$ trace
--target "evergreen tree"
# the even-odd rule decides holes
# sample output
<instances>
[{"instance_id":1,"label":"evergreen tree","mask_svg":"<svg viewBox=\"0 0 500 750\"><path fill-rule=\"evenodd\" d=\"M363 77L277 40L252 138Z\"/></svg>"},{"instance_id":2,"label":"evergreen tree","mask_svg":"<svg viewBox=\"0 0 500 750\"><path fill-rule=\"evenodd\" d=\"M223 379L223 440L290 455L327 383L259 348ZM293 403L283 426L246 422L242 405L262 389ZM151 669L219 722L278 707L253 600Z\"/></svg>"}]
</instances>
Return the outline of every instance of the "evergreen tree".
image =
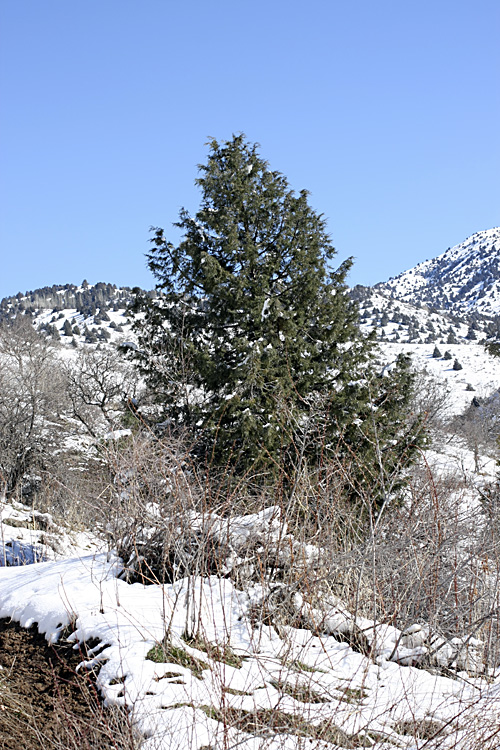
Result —
<instances>
[{"instance_id":1,"label":"evergreen tree","mask_svg":"<svg viewBox=\"0 0 500 750\"><path fill-rule=\"evenodd\" d=\"M485 349L493 356L500 356L500 317L496 316L491 322L487 324L486 329L487 338L484 342Z\"/></svg>"},{"instance_id":2,"label":"evergreen tree","mask_svg":"<svg viewBox=\"0 0 500 750\"><path fill-rule=\"evenodd\" d=\"M357 325L357 307L348 297L345 279L352 260L331 271L330 264L335 254L323 217L310 208L306 190L296 196L281 173L270 170L255 146L245 141L244 136L236 136L221 144L212 139L207 164L199 167L200 175L196 182L203 194L200 209L193 218L182 208L178 225L184 236L177 248L166 239L162 228L153 229L152 249L148 254L149 267L158 280L156 297L136 293L135 310L144 313L137 327L139 335L139 356L147 378L163 404L170 424L186 427L195 435L200 451L211 460L224 464L229 460L242 469L271 467L301 446L316 454L344 446L350 456L358 448L368 450L378 429L375 406L379 398L389 413L389 403L399 406L401 416L411 393L407 364L401 362L390 375L375 383L368 376L375 339L362 336ZM403 419L394 418L382 429L383 415L380 408L381 449L397 445ZM395 384L405 380L407 388L402 393Z\"/></svg>"},{"instance_id":3,"label":"evergreen tree","mask_svg":"<svg viewBox=\"0 0 500 750\"><path fill-rule=\"evenodd\" d=\"M70 322L66 319L62 330L64 335L68 336L72 336L72 328Z\"/></svg>"}]
</instances>

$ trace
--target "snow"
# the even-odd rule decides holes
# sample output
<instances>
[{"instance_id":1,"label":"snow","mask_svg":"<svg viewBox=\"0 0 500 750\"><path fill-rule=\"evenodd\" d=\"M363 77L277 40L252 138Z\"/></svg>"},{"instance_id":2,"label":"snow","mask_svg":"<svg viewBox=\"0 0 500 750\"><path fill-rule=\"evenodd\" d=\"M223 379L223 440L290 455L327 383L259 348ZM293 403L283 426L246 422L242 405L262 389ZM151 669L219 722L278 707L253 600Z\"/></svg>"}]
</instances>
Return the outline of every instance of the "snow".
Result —
<instances>
[{"instance_id":1,"label":"snow","mask_svg":"<svg viewBox=\"0 0 500 750\"><path fill-rule=\"evenodd\" d=\"M410 354L414 367L417 371L426 372L448 388L450 394L448 410L449 415L462 413L470 404L474 396L484 398L500 388L500 359L489 354L480 343L447 344L440 347L443 354L447 349L451 355L451 359L433 358L434 344L391 343L382 342L379 344L384 360L390 363L395 362L399 354ZM463 367L457 371L452 368L456 358ZM473 391L466 389L472 385Z\"/></svg>"},{"instance_id":2,"label":"snow","mask_svg":"<svg viewBox=\"0 0 500 750\"><path fill-rule=\"evenodd\" d=\"M20 503L0 503L0 566L24 565L44 560L54 560L63 556L79 555L104 549L104 542L90 532L82 531L68 531L56 524L50 515L31 510L26 506Z\"/></svg>"},{"instance_id":3,"label":"snow","mask_svg":"<svg viewBox=\"0 0 500 750\"><path fill-rule=\"evenodd\" d=\"M107 705L128 706L138 729L146 736L144 748L151 750L217 747L224 741L248 750L257 747L302 748L304 739L292 733L258 738L214 719L227 711L277 710L315 727L330 721L348 735L360 737L367 731L379 733L378 748L418 748L414 737L396 732L397 722L434 721L450 729L426 748L468 748L470 724L500 721L500 678L485 680L463 673L454 679L414 666L427 651L428 632L419 624L408 627L404 633L395 627L352 615L338 598L333 600L330 611L316 610L296 595L295 604L314 628L272 627L254 622L248 613L262 599L262 586L257 584L241 592L228 578L191 576L167 585L130 584L118 577L124 566L113 553L92 553L0 569L0 617L9 617L27 628L36 623L49 642L55 642L69 626L74 644L96 638L99 643L79 668L99 667L97 682ZM276 507L262 512L234 518L231 523L211 513L206 519L211 529L241 545L260 533L270 535L271 541L288 534ZM199 673L167 656L164 663L152 661L147 655L168 634L169 646L178 648L200 663ZM357 652L331 634L347 633L354 627L361 629L372 648L372 656ZM320 703L299 699L300 690L322 697ZM220 654L229 646L237 661L225 660ZM315 746L335 748L336 744L327 741ZM202 517L192 516L193 526L202 524ZM198 641L186 640L186 633L197 634ZM442 648L453 650L454 645L443 641ZM18 507L18 517L29 512ZM315 553L310 545L307 555Z\"/></svg>"},{"instance_id":4,"label":"snow","mask_svg":"<svg viewBox=\"0 0 500 750\"><path fill-rule=\"evenodd\" d=\"M124 563L94 534L63 529L49 514L41 514L21 504L0 502L0 617L8 617L27 628L35 624L50 643L65 635L77 644L96 638L98 642L80 668L97 668L97 684L107 705L126 706L145 739L144 750L222 748L300 750L305 747L337 749L341 742L287 732L244 731L228 720L229 712L271 710L296 718L303 728L329 722L358 742L378 749L491 750L497 749L500 718L500 670L480 676L481 642L472 636L446 639L422 622L410 622L402 631L391 624L391 612L379 621L357 615L337 596L312 603L302 591L292 592L290 605L298 616L294 627L287 623L275 628L251 615L279 588L264 579L241 590L227 577L193 575L165 585L130 583L123 579ZM475 342L438 345L451 353L452 360L432 357L435 344L395 343L380 343L382 371L388 373L400 353L410 353L416 370L425 371L448 389L447 417L463 413L474 396L484 398L500 387L500 363ZM494 242L499 249L500 229L479 233L435 259L424 263L381 286L370 299L385 311L389 293L395 295L401 314L416 315L422 326L431 321L443 332L451 325L448 318L410 304L444 273L447 293L460 295L476 269L494 256ZM277 505L256 513L227 518L213 513L186 513L191 529L209 533L232 548L222 573L227 576L243 562L245 546L262 542L276 550L276 560L289 569L293 566L304 575L326 551L294 540ZM458 437L426 450L424 459L433 478L446 482L459 475L464 482L456 494L457 518L479 529L486 523L481 506L481 491L498 472L494 456L475 456ZM471 285L465 307L477 300L480 311L500 312L499 283ZM400 726L433 721L444 730L435 737L419 739L416 732ZM67 310L54 324L62 331L65 321L91 326L94 320ZM109 317L130 336L130 327L121 311L109 311ZM164 662L150 660L152 650L163 642L169 650ZM175 658L175 649L196 660L198 671ZM365 653L350 646L354 635L361 635L369 647ZM130 430L113 430L103 437L111 441L130 435ZM62 346L58 354L67 361L75 357L75 350ZM45 310L37 317L37 325L50 322L54 313ZM466 337L468 325L453 322L457 334ZM268 316L270 300L263 300L262 319ZM113 343L124 339L107 325ZM399 327L390 322L385 334L394 333ZM302 698L321 696L322 703ZM453 370L455 358L464 368ZM158 508L150 507L151 516L158 515Z\"/></svg>"},{"instance_id":5,"label":"snow","mask_svg":"<svg viewBox=\"0 0 500 750\"><path fill-rule=\"evenodd\" d=\"M377 288L407 302L415 302L416 297L427 304L457 312L468 312L473 310L488 315L496 315L500 313L500 280L498 276L498 265L500 261L500 229L498 227L476 233L461 243L435 258L428 260L384 283L377 285ZM449 302L444 307L441 303L441 292L448 294ZM480 273L478 279L474 285L476 273Z\"/></svg>"}]
</instances>

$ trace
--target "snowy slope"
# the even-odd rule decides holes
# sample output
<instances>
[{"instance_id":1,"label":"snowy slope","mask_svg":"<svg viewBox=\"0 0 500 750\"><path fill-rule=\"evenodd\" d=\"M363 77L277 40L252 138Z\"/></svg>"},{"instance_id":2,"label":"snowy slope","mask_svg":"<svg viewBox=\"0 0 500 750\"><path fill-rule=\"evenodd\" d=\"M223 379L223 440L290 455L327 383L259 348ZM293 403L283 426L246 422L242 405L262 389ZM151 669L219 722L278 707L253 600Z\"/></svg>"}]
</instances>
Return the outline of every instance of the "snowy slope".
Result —
<instances>
[{"instance_id":1,"label":"snowy slope","mask_svg":"<svg viewBox=\"0 0 500 750\"><path fill-rule=\"evenodd\" d=\"M286 604L293 617L281 625L264 617L278 591L287 592L282 581L263 579L240 588L227 576L190 576L165 585L130 583L119 578L123 567L112 551L104 555L98 539L89 534L69 534L58 530L48 514L37 514L25 506L1 504L0 617L10 617L27 628L34 623L52 641L72 622L74 643L98 639L89 664L99 670L98 685L108 705L128 706L145 739L144 750L222 748L292 750L364 747L412 750L498 750L500 718L500 668L482 671L480 652L484 646L475 627L454 638L434 634L421 616L395 628L392 608L364 617L332 595L312 604L296 586ZM364 301L363 331L377 326L388 339L380 344L382 361L390 365L400 353L410 352L417 370L426 371L449 390L448 417L463 412L474 397L483 398L500 387L500 360L491 357L477 340L467 340L469 325L413 304L429 290L438 290L441 275L458 289L468 286L480 301L500 301L493 283L483 297L468 280L486 269L494 273L493 247L500 234L493 229L407 274L406 282L393 280L395 287L378 288ZM444 503L442 486L452 486L450 517L457 528L462 515L479 535L486 519L480 500L481 489L496 475L495 461L489 456L476 457L466 445L450 437L446 445L436 445L424 455L425 470L433 473L430 515L439 502ZM314 561L330 559L331 552L295 541L279 511L272 507L258 513L224 518L206 512L202 520L192 517L193 526L207 524L232 544L235 561L246 559L244 540L252 541L251 551L258 556L264 527L271 560L287 555L288 567L301 564L315 580L326 573ZM85 316L74 308L37 310L35 325L58 330L61 357L70 357L79 347L115 344L131 333L124 306L108 304ZM495 595L500 567L496 560L469 552L472 534L460 536L453 525L458 540L451 557L472 569L476 566L485 581L491 570L491 587L483 590ZM419 563L426 560L426 537L411 537ZM368 644L365 652L345 635L360 632ZM171 652L155 662L151 654L167 641ZM439 527L439 555L445 560L446 540ZM452 358L433 357L436 344ZM459 567L452 583L464 586ZM447 524L443 505L438 524ZM398 296L397 307L390 304L389 294ZM174 654L180 652L187 655L183 665ZM192 628L197 640L185 639ZM429 583L423 566L422 585ZM425 517L415 527L420 535Z\"/></svg>"},{"instance_id":2,"label":"snowy slope","mask_svg":"<svg viewBox=\"0 0 500 750\"><path fill-rule=\"evenodd\" d=\"M427 373L449 391L448 416L462 413L470 404L474 397L483 398L500 388L500 359L490 355L481 344L473 343L451 344L440 347L441 353L449 352L452 358L433 357L434 344L388 343L381 343L380 347L384 360L388 363L395 361L399 354L410 354L415 370ZM461 369L454 369L455 360L461 365Z\"/></svg>"},{"instance_id":3,"label":"snowy slope","mask_svg":"<svg viewBox=\"0 0 500 750\"><path fill-rule=\"evenodd\" d=\"M167 586L131 584L119 579L122 563L112 555L90 554L0 570L0 617L10 617L26 628L36 622L49 641L53 643L72 622L74 643L98 639L83 666L99 668L98 684L108 705L128 706L137 727L145 737L143 750L201 750L208 747L247 750L291 750L372 747L381 750L404 749L495 750L500 712L500 672L482 678L474 676L477 642L474 638L430 641L425 625L416 623L404 630L351 614L335 596L321 612L294 597L294 603L302 612L303 627L284 626L279 629L252 619L251 610L266 600L265 586L257 584L247 590L240 590L226 577L192 575ZM233 543L267 526L268 539L281 555L292 540L274 507L261 513L233 518L231 525L220 517L211 519ZM446 675L417 666L429 658L448 660L454 653L459 671ZM370 648L366 654L338 638L354 627L362 631ZM317 551L309 546L301 551L311 560ZM186 638L186 628L195 628L196 639ZM161 642L169 652L156 659Z\"/></svg>"},{"instance_id":4,"label":"snowy slope","mask_svg":"<svg viewBox=\"0 0 500 750\"><path fill-rule=\"evenodd\" d=\"M500 227L479 232L434 259L428 260L386 282L376 285L376 289L399 300L413 303L418 302L440 310L444 310L456 313L467 313L476 312L486 315L496 315L500 313Z\"/></svg>"}]
</instances>

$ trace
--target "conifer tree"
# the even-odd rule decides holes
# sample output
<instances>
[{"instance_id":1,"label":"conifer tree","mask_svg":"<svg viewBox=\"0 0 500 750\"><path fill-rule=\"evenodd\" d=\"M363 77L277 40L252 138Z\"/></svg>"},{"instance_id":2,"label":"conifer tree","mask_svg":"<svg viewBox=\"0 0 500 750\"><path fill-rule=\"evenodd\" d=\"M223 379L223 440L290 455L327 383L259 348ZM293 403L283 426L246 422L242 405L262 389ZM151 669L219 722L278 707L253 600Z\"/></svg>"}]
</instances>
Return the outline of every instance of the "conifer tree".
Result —
<instances>
[{"instance_id":1,"label":"conifer tree","mask_svg":"<svg viewBox=\"0 0 500 750\"><path fill-rule=\"evenodd\" d=\"M345 279L351 259L332 270L335 253L323 218L309 206L307 190L295 195L283 174L271 170L254 145L240 135L222 143L212 140L207 164L199 166L200 174L196 182L202 193L201 205L194 218L183 208L177 225L184 235L177 247L166 239L163 229L155 228L147 261L158 282L156 297L137 293L135 308L143 313L139 325L139 354L144 372L163 405L170 424L186 427L194 434L204 455L222 464L230 460L242 468L270 467L291 449L304 445L316 455L338 448L339 440L352 446L369 444L374 427L372 400L380 397L368 380L374 340L359 333L357 307L348 297ZM389 399L390 386L404 369L403 364L384 379L382 390ZM397 420L386 426L383 440L397 444ZM411 388L397 397L399 406L410 397Z\"/></svg>"}]
</instances>

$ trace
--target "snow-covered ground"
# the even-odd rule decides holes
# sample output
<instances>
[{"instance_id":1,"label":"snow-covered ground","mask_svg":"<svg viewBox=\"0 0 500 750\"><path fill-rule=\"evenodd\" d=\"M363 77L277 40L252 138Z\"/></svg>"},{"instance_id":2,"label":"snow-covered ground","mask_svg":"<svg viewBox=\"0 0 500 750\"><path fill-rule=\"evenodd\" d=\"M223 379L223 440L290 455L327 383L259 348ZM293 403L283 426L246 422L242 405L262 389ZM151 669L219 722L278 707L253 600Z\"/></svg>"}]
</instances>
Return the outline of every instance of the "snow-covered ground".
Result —
<instances>
[{"instance_id":1,"label":"snow-covered ground","mask_svg":"<svg viewBox=\"0 0 500 750\"><path fill-rule=\"evenodd\" d=\"M124 565L94 534L65 531L50 517L22 506L3 503L0 507L0 617L9 617L25 627L35 624L53 642L70 625L74 642L98 640L86 666L99 666L98 683L107 704L127 706L145 739L144 750L237 748L241 750L358 747L421 749L493 750L500 747L500 671L479 669L480 642L473 637L432 642L425 622L412 622L403 632L390 625L392 614L387 611L377 622L354 614L341 600L331 600L316 609L296 591L292 601L303 620L294 624L270 625L254 614L269 593L257 582L240 590L228 577L192 575L168 585L129 583L119 577ZM500 361L488 355L479 343L438 344L443 355L448 349L452 359L433 358L434 344L380 343L384 360L389 364L401 353L411 353L416 368L426 372L449 391L447 415L461 414L475 396L482 399L500 387ZM479 498L484 484L496 476L495 458L482 455L479 461L458 438L426 451L425 460L435 478L460 477L463 483L460 499L464 512L484 523ZM219 519L220 531L244 539L269 517L270 540L287 540L290 560L315 553L296 545L278 515L234 517L225 532ZM356 648L341 638L354 630L362 635L369 649ZM81 325L70 310L54 323L61 331L66 320ZM65 360L76 357L75 348L61 348ZM124 326L122 313L110 311L111 320ZM112 341L124 335L111 331ZM452 369L456 359L463 369Z\"/></svg>"},{"instance_id":2,"label":"snow-covered ground","mask_svg":"<svg viewBox=\"0 0 500 750\"><path fill-rule=\"evenodd\" d=\"M91 538L65 540L61 532L61 548L50 561L0 568L0 617L8 617L29 628L34 622L51 643L70 625L74 644L92 639L99 641L82 667L100 666L98 683L107 705L128 706L138 729L145 735L144 750L220 748L294 748L376 747L380 749L452 748L492 750L498 746L497 730L500 725L500 671L477 677L477 640L437 644L444 656L455 649L456 661L454 678L418 666L431 649L425 625L416 623L404 631L350 614L339 599L330 601L330 610L318 611L295 596L295 602L309 627L271 626L252 616L252 610L262 602L263 589L258 583L241 591L226 577L193 575L170 585L144 585L119 579L123 564L111 553L88 552ZM213 516L212 526L230 537L235 545L241 544L254 532L266 528L270 542L289 537L277 510L269 509L258 514L236 518L230 523ZM28 509L6 509L1 533L28 540L21 522L30 520ZM355 627L363 633L370 648L365 654L337 638ZM6 524L5 518L16 519L15 526Z\"/></svg>"},{"instance_id":3,"label":"snow-covered ground","mask_svg":"<svg viewBox=\"0 0 500 750\"><path fill-rule=\"evenodd\" d=\"M388 362L394 361L400 353L410 353L415 370L426 372L449 391L448 410L449 415L462 413L470 404L474 396L481 398L487 397L494 391L500 389L500 358L491 356L480 343L438 345L442 356L448 350L452 359L433 358L435 344L388 343L379 343L384 359ZM454 369L455 360L461 365L462 369L458 370Z\"/></svg>"}]
</instances>

